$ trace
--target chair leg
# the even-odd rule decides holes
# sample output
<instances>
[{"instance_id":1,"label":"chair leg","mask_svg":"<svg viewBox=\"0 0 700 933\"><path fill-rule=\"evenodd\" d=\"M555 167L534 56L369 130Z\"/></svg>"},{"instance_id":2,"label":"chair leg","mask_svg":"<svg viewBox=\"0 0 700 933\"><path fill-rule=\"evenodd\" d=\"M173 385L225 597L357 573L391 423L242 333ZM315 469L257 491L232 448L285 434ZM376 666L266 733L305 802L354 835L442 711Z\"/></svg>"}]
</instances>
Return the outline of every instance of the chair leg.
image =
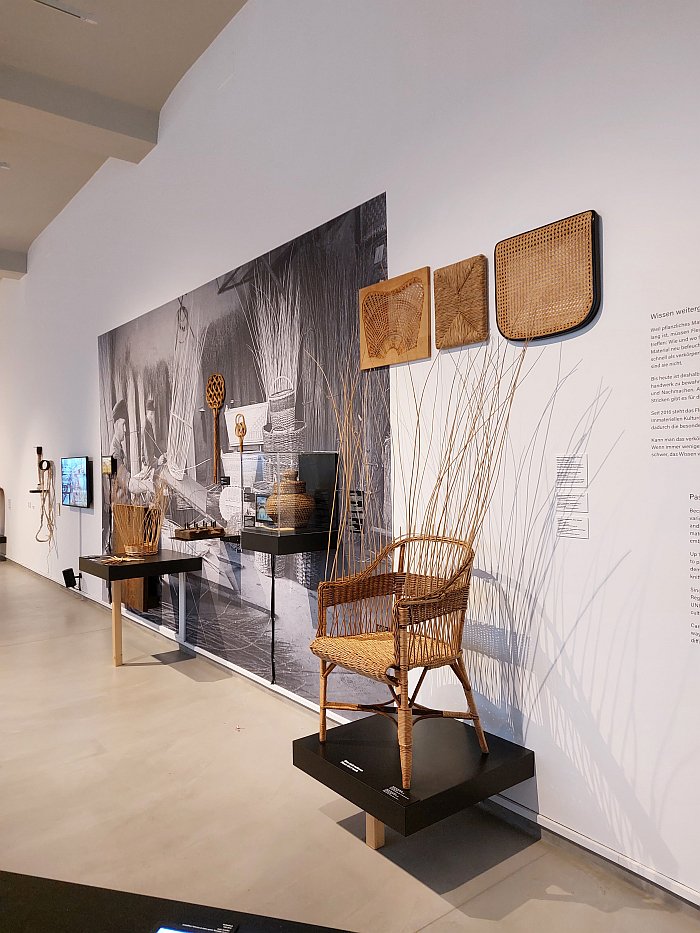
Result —
<instances>
[{"instance_id":1,"label":"chair leg","mask_svg":"<svg viewBox=\"0 0 700 933\"><path fill-rule=\"evenodd\" d=\"M474 698L465 663L463 657L460 655L452 667L462 684L465 694L470 714L472 715L475 730L482 753L488 754L489 750Z\"/></svg>"},{"instance_id":2,"label":"chair leg","mask_svg":"<svg viewBox=\"0 0 700 933\"><path fill-rule=\"evenodd\" d=\"M408 675L406 671L400 671L399 677L398 737L402 776L403 790L409 790L411 785L412 771L412 714L409 701L408 684Z\"/></svg>"},{"instance_id":3,"label":"chair leg","mask_svg":"<svg viewBox=\"0 0 700 933\"><path fill-rule=\"evenodd\" d=\"M325 743L326 739L326 708L327 686L327 680L328 674L326 670L327 665L325 661L321 659L320 664L320 712L319 739L320 743Z\"/></svg>"}]
</instances>

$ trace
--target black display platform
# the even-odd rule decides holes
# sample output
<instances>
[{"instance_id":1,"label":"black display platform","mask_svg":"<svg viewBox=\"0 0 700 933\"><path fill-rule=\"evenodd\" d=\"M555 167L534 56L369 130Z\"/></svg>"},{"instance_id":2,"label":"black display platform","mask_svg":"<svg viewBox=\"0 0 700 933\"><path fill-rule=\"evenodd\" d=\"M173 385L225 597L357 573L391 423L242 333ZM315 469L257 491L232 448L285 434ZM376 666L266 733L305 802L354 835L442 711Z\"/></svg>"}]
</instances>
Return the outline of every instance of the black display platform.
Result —
<instances>
[{"instance_id":1,"label":"black display platform","mask_svg":"<svg viewBox=\"0 0 700 933\"><path fill-rule=\"evenodd\" d=\"M81 556L79 560L79 567L80 571L99 577L109 582L169 574L199 571L202 566L202 558L197 556L185 555L175 551L162 550L157 554L116 564L108 564L102 563L99 556L95 557Z\"/></svg>"},{"instance_id":2,"label":"black display platform","mask_svg":"<svg viewBox=\"0 0 700 933\"><path fill-rule=\"evenodd\" d=\"M118 891L0 871L0 930L4 933L154 933L162 928L189 933L273 933L302 933L306 931L340 932L330 928L203 906Z\"/></svg>"},{"instance_id":3,"label":"black display platform","mask_svg":"<svg viewBox=\"0 0 700 933\"><path fill-rule=\"evenodd\" d=\"M280 532L259 528L241 529L240 542L242 549L266 553L277 556L325 550L329 547L329 531L307 531L303 530ZM330 534L330 548L335 549L337 545L338 530L332 530Z\"/></svg>"},{"instance_id":4,"label":"black display platform","mask_svg":"<svg viewBox=\"0 0 700 933\"><path fill-rule=\"evenodd\" d=\"M320 744L317 733L293 741L293 764L402 835L407 836L534 776L534 752L488 733L489 755L482 755L473 727L454 719L428 719L414 722L413 774L411 792L402 791L400 762L396 725L385 717L374 715L328 730L326 744Z\"/></svg>"}]
</instances>

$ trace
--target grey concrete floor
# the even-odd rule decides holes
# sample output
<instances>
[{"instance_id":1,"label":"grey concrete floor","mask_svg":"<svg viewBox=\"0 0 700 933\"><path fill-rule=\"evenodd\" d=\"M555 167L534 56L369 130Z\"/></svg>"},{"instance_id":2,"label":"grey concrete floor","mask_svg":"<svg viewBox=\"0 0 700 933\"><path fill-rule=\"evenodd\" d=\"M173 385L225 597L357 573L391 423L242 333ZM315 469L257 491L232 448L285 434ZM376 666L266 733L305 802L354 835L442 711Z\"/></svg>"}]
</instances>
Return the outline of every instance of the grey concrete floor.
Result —
<instances>
[{"instance_id":1,"label":"grey concrete floor","mask_svg":"<svg viewBox=\"0 0 700 933\"><path fill-rule=\"evenodd\" d=\"M681 933L700 930L700 912L664 893L641 889L614 870L569 846L529 836L476 807L405 840L388 829L386 848L374 853L363 842L363 816L352 806L291 766L291 742L316 728L315 714L205 660L183 656L170 641L133 623L125 622L124 668L111 667L110 615L102 608L9 562L0 563L0 869L360 931L475 931L541 931L643 933Z\"/></svg>"}]
</instances>

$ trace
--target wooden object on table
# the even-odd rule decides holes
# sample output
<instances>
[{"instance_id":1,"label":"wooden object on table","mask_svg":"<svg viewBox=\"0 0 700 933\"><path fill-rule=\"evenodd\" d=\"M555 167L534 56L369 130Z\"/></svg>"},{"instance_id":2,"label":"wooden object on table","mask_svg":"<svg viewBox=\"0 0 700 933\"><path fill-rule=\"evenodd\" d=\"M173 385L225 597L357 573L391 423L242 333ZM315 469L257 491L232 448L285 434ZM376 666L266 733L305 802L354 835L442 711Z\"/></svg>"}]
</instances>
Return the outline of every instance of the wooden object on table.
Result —
<instances>
[{"instance_id":1,"label":"wooden object on table","mask_svg":"<svg viewBox=\"0 0 700 933\"><path fill-rule=\"evenodd\" d=\"M206 400L213 413L214 424L213 441L213 484L216 485L218 481L219 441L219 413L224 403L225 395L225 384L223 376L216 372L209 377L206 388Z\"/></svg>"},{"instance_id":2,"label":"wooden object on table","mask_svg":"<svg viewBox=\"0 0 700 933\"><path fill-rule=\"evenodd\" d=\"M600 260L599 256L598 215L590 210L501 241L495 247L496 317L499 330L507 339L521 341L544 338L575 330L592 321L600 305Z\"/></svg>"},{"instance_id":3,"label":"wooden object on table","mask_svg":"<svg viewBox=\"0 0 700 933\"><path fill-rule=\"evenodd\" d=\"M412 734L414 713L422 718L440 717L472 720L482 753L488 753L488 748L462 654L462 639L474 554L468 542L430 535L413 535L399 539L385 547L365 570L352 576L321 582L318 588L318 630L310 649L320 660L320 742L326 742L326 709L345 709L396 715L403 789L410 790L412 773ZM376 704L359 704L327 702L327 679L336 666L388 684L391 700ZM464 691L469 711L448 711L426 708L416 701L428 669L450 666ZM408 682L409 670L423 668L413 693L409 694ZM392 572L394 553L398 549L398 569Z\"/></svg>"},{"instance_id":4,"label":"wooden object on table","mask_svg":"<svg viewBox=\"0 0 700 933\"><path fill-rule=\"evenodd\" d=\"M453 348L487 341L489 334L487 276L487 259L483 254L434 270L434 294L435 342L438 349Z\"/></svg>"},{"instance_id":5,"label":"wooden object on table","mask_svg":"<svg viewBox=\"0 0 700 933\"><path fill-rule=\"evenodd\" d=\"M174 530L173 537L178 540L184 540L186 541L208 539L222 537L226 536L226 529L222 527L215 527L191 528L179 528Z\"/></svg>"},{"instance_id":6,"label":"wooden object on table","mask_svg":"<svg viewBox=\"0 0 700 933\"><path fill-rule=\"evenodd\" d=\"M427 358L431 356L430 333L430 267L425 267L361 289L359 293L360 337L360 369L365 370L382 366Z\"/></svg>"},{"instance_id":7,"label":"wooden object on table","mask_svg":"<svg viewBox=\"0 0 700 933\"><path fill-rule=\"evenodd\" d=\"M385 845L385 825L369 813L365 813L366 819L366 844L372 849L377 850Z\"/></svg>"}]
</instances>

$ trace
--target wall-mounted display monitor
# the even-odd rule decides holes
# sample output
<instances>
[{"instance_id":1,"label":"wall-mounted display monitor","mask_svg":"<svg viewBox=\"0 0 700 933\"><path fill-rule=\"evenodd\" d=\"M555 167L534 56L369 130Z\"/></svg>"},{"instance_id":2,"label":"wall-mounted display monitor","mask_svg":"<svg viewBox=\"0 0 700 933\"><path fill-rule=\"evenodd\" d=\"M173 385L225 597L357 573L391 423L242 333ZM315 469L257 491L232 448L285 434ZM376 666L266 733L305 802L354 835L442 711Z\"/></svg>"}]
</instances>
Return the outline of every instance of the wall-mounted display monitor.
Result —
<instances>
[{"instance_id":1,"label":"wall-mounted display monitor","mask_svg":"<svg viewBox=\"0 0 700 933\"><path fill-rule=\"evenodd\" d=\"M91 463L87 457L61 458L61 475L62 495L61 499L62 505L81 508L88 508L92 503L92 486Z\"/></svg>"}]
</instances>

